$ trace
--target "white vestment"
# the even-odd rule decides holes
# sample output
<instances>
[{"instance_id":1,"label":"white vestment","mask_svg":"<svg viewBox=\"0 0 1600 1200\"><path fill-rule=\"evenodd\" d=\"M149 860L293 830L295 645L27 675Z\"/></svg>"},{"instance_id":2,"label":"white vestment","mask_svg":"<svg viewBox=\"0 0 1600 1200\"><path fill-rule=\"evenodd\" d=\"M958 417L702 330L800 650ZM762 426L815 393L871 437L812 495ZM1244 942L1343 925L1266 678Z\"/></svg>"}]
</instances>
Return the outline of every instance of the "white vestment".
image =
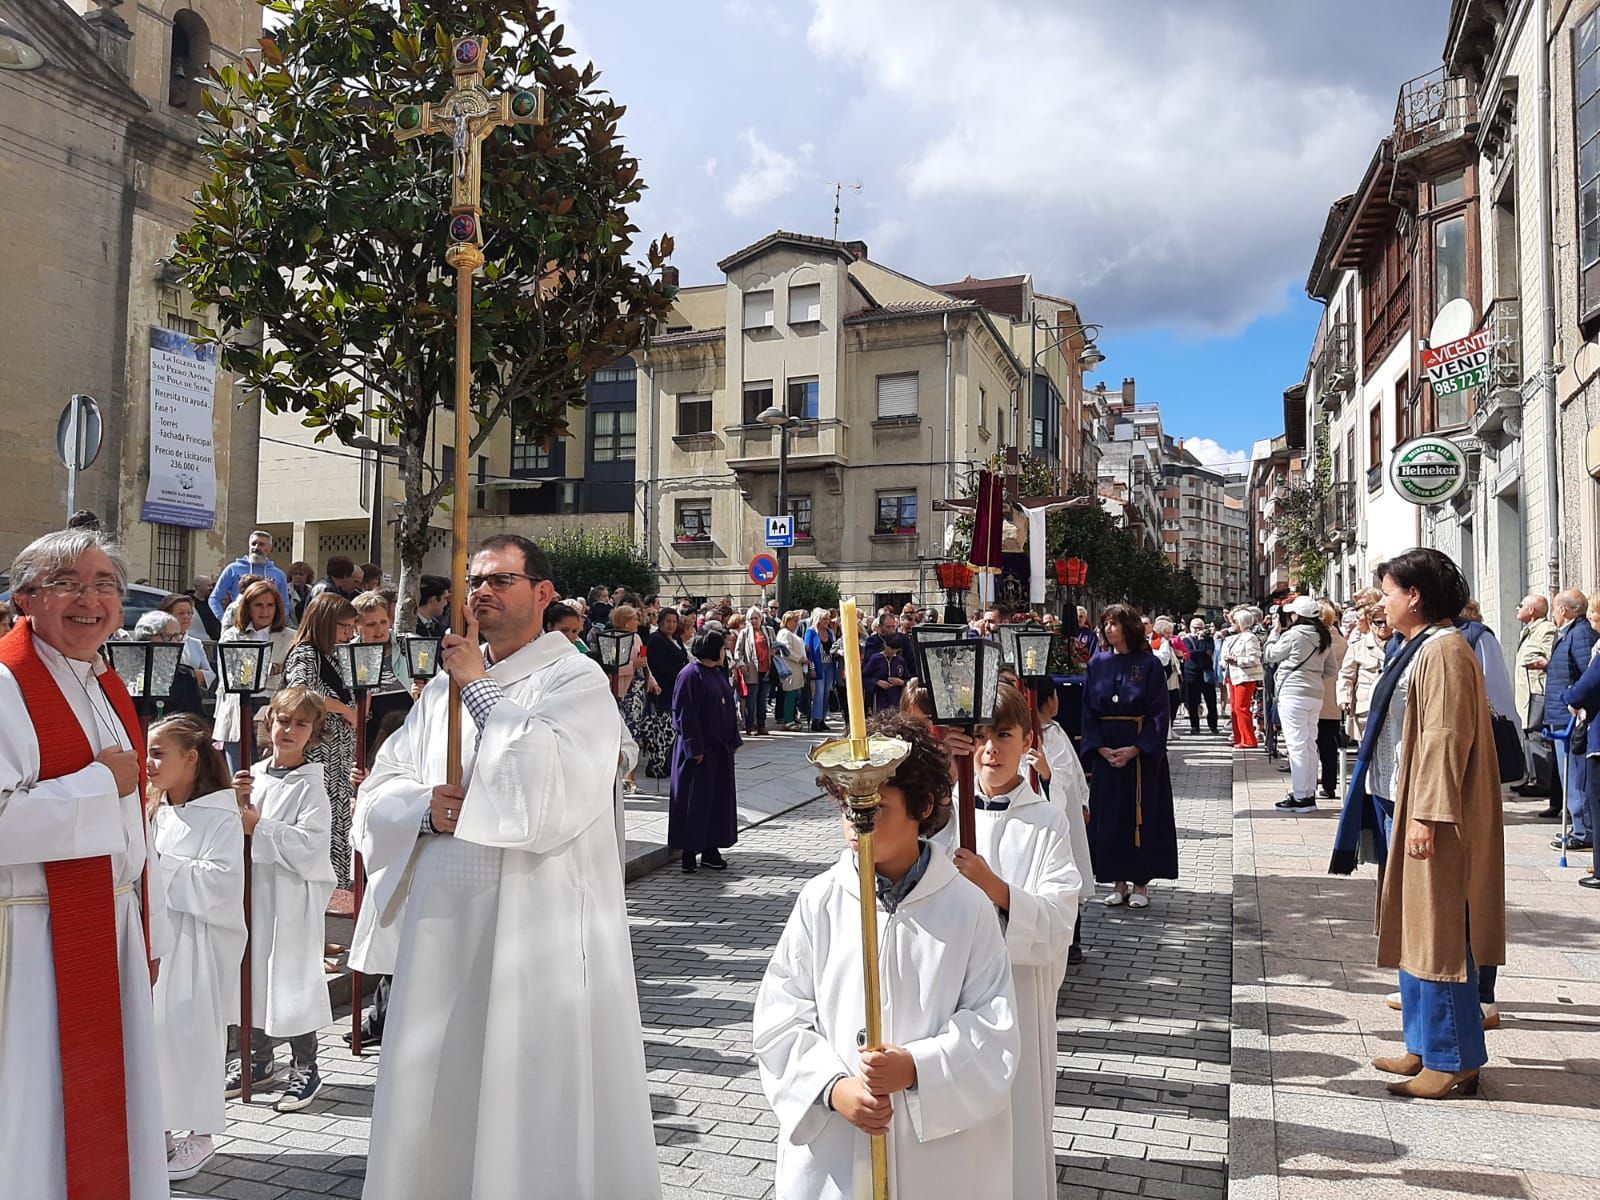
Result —
<instances>
[{"instance_id":1,"label":"white vestment","mask_svg":"<svg viewBox=\"0 0 1600 1200\"><path fill-rule=\"evenodd\" d=\"M1071 831L1072 856L1086 890L1092 890L1096 882L1093 876L1086 822L1084 811L1088 803L1088 785L1082 763L1068 735L1057 721L1041 721L1041 746L1050 767L1050 803L1064 807Z\"/></svg>"},{"instance_id":2,"label":"white vestment","mask_svg":"<svg viewBox=\"0 0 1600 1200\"><path fill-rule=\"evenodd\" d=\"M9 958L0 992L0 1193L37 1200L66 1200L65 1137L56 996L44 862L110 855L115 885L128 1130L133 1200L164 1200L169 1196L149 973L139 905L140 877L146 862L146 831L141 800L134 792L119 797L110 769L97 763L58 779L40 782L38 740L17 683L9 671L0 666L0 925L0 940L10 939L0 959ZM95 751L133 748L112 707L95 680L104 664L68 660L35 637L34 644ZM152 941L164 922L158 888L151 879Z\"/></svg>"},{"instance_id":3,"label":"white vestment","mask_svg":"<svg viewBox=\"0 0 1600 1200\"><path fill-rule=\"evenodd\" d=\"M536 1194L571 1200L654 1200L660 1186L613 809L619 742L616 705L604 674L560 633L549 632L489 669L506 691L480 731L463 712L464 802L455 836L419 835L433 787L445 781L448 680L442 675L429 684L400 731L386 741L363 788L362 845L370 876L366 900L381 926L403 919L376 1094L364 1196L372 1200L517 1200Z\"/></svg>"},{"instance_id":4,"label":"white vestment","mask_svg":"<svg viewBox=\"0 0 1600 1200\"><path fill-rule=\"evenodd\" d=\"M252 1014L255 1024L273 1038L287 1038L319 1030L333 1020L323 962L326 910L336 882L329 855L332 816L321 763L305 763L284 775L272 775L265 761L253 765L252 801L260 815L252 840Z\"/></svg>"},{"instance_id":5,"label":"white vestment","mask_svg":"<svg viewBox=\"0 0 1600 1200\"><path fill-rule=\"evenodd\" d=\"M1082 880L1074 863L1067 814L1035 792L1024 778L1008 796L1010 807L1000 811L978 809L975 813L976 851L1010 887L1010 907L1003 927L1016 990L1016 1017L1021 1039L1019 1062L1012 1090L1013 1196L1018 1200L1052 1200L1056 1193L1056 1162L1053 1138L1057 1069L1057 999L1076 920Z\"/></svg>"},{"instance_id":6,"label":"white vestment","mask_svg":"<svg viewBox=\"0 0 1600 1200\"><path fill-rule=\"evenodd\" d=\"M211 1134L224 1130L227 1025L238 1023L240 968L247 938L244 917L244 836L236 794L229 788L198 797L179 807L162 803L155 816L155 836L160 881L173 930L173 945L164 956L154 994L158 1060L166 1129Z\"/></svg>"},{"instance_id":7,"label":"white vestment","mask_svg":"<svg viewBox=\"0 0 1600 1200\"><path fill-rule=\"evenodd\" d=\"M901 1200L1004 1197L1011 1194L1011 1088L1019 1051L1010 966L993 905L936 850L925 874L891 914L878 904L884 1042L910 1051L916 1062L917 1086L896 1094L887 1142L891 1195ZM858 1035L865 1027L858 875L854 854L847 850L830 870L805 884L769 964L753 1012L753 1045L763 1087L779 1124L775 1191L779 1200L867 1200L870 1196L870 1138L822 1103L822 1093L836 1076L859 1074Z\"/></svg>"}]
</instances>

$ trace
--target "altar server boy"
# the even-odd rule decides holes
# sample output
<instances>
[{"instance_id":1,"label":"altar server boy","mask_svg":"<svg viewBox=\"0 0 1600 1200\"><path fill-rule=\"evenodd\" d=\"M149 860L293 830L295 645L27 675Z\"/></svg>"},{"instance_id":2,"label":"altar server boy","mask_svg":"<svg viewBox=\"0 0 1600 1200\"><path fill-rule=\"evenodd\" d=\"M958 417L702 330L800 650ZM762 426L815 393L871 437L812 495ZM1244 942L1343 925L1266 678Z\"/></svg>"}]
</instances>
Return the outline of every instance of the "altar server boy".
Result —
<instances>
[{"instance_id":1,"label":"altar server boy","mask_svg":"<svg viewBox=\"0 0 1600 1200\"><path fill-rule=\"evenodd\" d=\"M1020 1200L1045 1200L1056 1195L1055 1156L1052 1132L1056 1092L1056 1007L1076 919L1082 880L1074 861L1066 810L1045 800L1026 780L1026 757L1032 746L1032 719L1024 694L1006 683L999 688L993 723L976 730L976 772L975 851L953 849L954 867L985 894L998 915L1013 972L1021 1047L1012 1096L1013 1189L1009 1194Z\"/></svg>"},{"instance_id":2,"label":"altar server boy","mask_svg":"<svg viewBox=\"0 0 1600 1200\"><path fill-rule=\"evenodd\" d=\"M180 1182L198 1173L214 1153L212 1136L225 1128L225 1104L222 1085L227 1026L238 1005L239 969L246 943L244 915L244 838L239 806L225 757L212 743L210 725L187 713L161 722L150 730L146 764L154 818L154 841L171 929L170 948L162 955L154 996L157 1054L168 1140L168 1179Z\"/></svg>"},{"instance_id":3,"label":"altar server boy","mask_svg":"<svg viewBox=\"0 0 1600 1200\"><path fill-rule=\"evenodd\" d=\"M326 710L322 697L304 688L293 687L276 691L263 719L263 739L271 746L271 756L236 776L236 784L244 800L243 825L252 836L252 1014L261 1026L252 1030L252 1088L261 1087L278 1077L273 1046L282 1039L289 1042L292 1067L275 1108L279 1112L295 1112L310 1105L322 1087L317 1064L317 1030L333 1021L323 963L324 915L336 882L329 855L332 815L321 763L306 762L306 751L319 743ZM242 1091L242 1066L236 1059L229 1066L225 1090L230 1098Z\"/></svg>"},{"instance_id":4,"label":"altar server boy","mask_svg":"<svg viewBox=\"0 0 1600 1200\"><path fill-rule=\"evenodd\" d=\"M1052 680L1042 680L1035 683L1035 709L1041 729L1040 745L1029 752L1028 762L1047 785L1050 803L1064 807L1070 827L1073 860L1083 881L1083 889L1068 958L1069 966L1083 961L1080 948L1081 902L1091 895L1096 882L1092 873L1087 827L1088 803L1088 783L1082 764L1068 734L1057 720L1059 698Z\"/></svg>"},{"instance_id":5,"label":"altar server boy","mask_svg":"<svg viewBox=\"0 0 1600 1200\"><path fill-rule=\"evenodd\" d=\"M775 1194L782 1200L852 1200L870 1194L870 1134L886 1133L891 1195L901 1198L1011 1195L1011 1091L1019 1047L1009 960L992 904L927 840L949 819L950 769L947 757L923 721L892 712L878 717L874 730L907 740L912 751L882 790L874 838L884 1049L872 1053L860 1050L865 1024L859 891L853 829L845 817L847 848L833 867L804 886L773 955L754 1006L753 1041L761 1082L779 1123Z\"/></svg>"}]
</instances>

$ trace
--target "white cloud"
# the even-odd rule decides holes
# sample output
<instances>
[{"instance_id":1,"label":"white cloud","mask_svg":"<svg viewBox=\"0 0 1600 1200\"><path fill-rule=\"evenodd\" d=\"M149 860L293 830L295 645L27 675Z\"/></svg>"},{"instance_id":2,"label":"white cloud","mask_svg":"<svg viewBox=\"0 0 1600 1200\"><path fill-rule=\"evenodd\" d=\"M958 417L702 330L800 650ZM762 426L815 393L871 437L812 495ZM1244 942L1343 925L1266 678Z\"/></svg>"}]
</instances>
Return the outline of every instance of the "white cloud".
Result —
<instances>
[{"instance_id":1,"label":"white cloud","mask_svg":"<svg viewBox=\"0 0 1600 1200\"><path fill-rule=\"evenodd\" d=\"M725 207L737 217L751 217L792 191L799 181L803 166L808 165L813 148L808 144L799 148L795 155L788 155L767 144L752 130L747 129L742 136L749 154L748 162L724 197Z\"/></svg>"},{"instance_id":2,"label":"white cloud","mask_svg":"<svg viewBox=\"0 0 1600 1200\"><path fill-rule=\"evenodd\" d=\"M718 164L718 159L714 156L706 159L703 169L706 175L714 177L716 175Z\"/></svg>"},{"instance_id":3,"label":"white cloud","mask_svg":"<svg viewBox=\"0 0 1600 1200\"><path fill-rule=\"evenodd\" d=\"M1193 333L1230 333L1276 307L1305 274L1323 217L1336 195L1354 186L1392 112L1386 100L1303 69L1281 46L1268 46L1254 23L1218 10L1215 3L1063 5L1050 0L919 0L912 20L905 0L815 0L808 45L819 58L859 74L862 90L850 115L874 127L880 185L894 184L923 246L962 245L973 273L1031 270L1042 286L1083 300L1097 320L1175 326Z\"/></svg>"},{"instance_id":4,"label":"white cloud","mask_svg":"<svg viewBox=\"0 0 1600 1200\"><path fill-rule=\"evenodd\" d=\"M1241 450L1230 450L1211 438L1197 437L1182 439L1182 448L1206 466L1221 468L1231 473L1243 473L1251 458L1251 454Z\"/></svg>"}]
</instances>

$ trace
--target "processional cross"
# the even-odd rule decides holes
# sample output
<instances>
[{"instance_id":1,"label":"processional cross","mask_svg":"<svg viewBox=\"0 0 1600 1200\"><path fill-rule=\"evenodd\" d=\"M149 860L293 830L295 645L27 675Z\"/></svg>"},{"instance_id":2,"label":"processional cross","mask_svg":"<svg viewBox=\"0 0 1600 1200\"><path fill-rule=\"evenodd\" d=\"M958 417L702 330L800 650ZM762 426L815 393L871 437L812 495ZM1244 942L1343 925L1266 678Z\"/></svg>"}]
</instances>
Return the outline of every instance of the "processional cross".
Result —
<instances>
[{"instance_id":1,"label":"processional cross","mask_svg":"<svg viewBox=\"0 0 1600 1200\"><path fill-rule=\"evenodd\" d=\"M478 35L455 38L452 44L453 88L441 103L402 104L394 113L397 141L407 141L429 134L449 134L453 145L449 238L444 260L456 271L455 445L452 514L452 628L457 635L466 635L468 450L470 443L471 328L473 275L483 265L480 192L482 142L500 126L544 124L546 119L545 91L539 86L491 95L483 81L486 42ZM457 785L462 777L460 691L452 679L448 726L447 783Z\"/></svg>"}]
</instances>

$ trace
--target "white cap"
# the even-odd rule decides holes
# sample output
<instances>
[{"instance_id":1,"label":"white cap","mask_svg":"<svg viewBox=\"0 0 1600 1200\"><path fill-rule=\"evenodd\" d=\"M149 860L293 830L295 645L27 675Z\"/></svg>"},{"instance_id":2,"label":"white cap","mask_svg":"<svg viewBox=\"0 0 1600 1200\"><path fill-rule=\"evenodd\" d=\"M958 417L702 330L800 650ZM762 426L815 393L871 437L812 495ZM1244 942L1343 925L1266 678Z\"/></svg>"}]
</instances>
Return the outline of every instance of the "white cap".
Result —
<instances>
[{"instance_id":1,"label":"white cap","mask_svg":"<svg viewBox=\"0 0 1600 1200\"><path fill-rule=\"evenodd\" d=\"M1290 612L1303 618L1314 619L1320 615L1319 605L1316 599L1308 595L1299 595L1288 606Z\"/></svg>"}]
</instances>

